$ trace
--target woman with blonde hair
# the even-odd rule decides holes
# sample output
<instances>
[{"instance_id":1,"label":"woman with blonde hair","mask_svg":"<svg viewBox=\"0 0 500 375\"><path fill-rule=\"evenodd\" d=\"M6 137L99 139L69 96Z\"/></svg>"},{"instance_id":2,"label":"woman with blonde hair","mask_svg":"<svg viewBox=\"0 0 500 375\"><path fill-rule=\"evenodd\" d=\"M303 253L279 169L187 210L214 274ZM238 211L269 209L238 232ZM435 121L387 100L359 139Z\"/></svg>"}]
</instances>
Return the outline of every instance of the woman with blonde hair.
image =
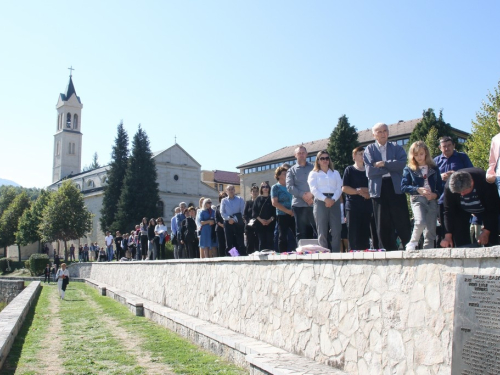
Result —
<instances>
[{"instance_id":1,"label":"woman with blonde hair","mask_svg":"<svg viewBox=\"0 0 500 375\"><path fill-rule=\"evenodd\" d=\"M339 172L335 170L333 164L327 151L323 150L318 152L313 170L309 173L308 182L311 192L314 196L314 202L313 211L317 229L319 245L325 248L329 248L328 243L328 233L331 232L331 252L340 252L341 236L341 222L340 199L342 192L342 180Z\"/></svg>"},{"instance_id":2,"label":"woman with blonde hair","mask_svg":"<svg viewBox=\"0 0 500 375\"><path fill-rule=\"evenodd\" d=\"M406 246L406 250L416 250L422 233L424 234L424 242L423 249L429 249L435 247L437 217L439 211L437 199L441 196L443 186L440 172L431 156L427 146L423 141L418 141L411 144L408 154L408 165L404 168L401 183L401 191L410 195L411 205L414 217L414 225L412 235L410 241Z\"/></svg>"}]
</instances>

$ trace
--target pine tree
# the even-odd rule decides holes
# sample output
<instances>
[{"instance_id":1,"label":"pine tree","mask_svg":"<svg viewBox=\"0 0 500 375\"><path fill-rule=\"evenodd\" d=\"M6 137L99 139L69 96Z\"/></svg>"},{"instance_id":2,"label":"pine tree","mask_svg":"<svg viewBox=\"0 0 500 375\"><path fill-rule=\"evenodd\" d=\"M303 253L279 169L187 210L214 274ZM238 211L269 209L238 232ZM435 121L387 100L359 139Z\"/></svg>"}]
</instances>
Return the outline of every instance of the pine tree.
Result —
<instances>
[{"instance_id":1,"label":"pine tree","mask_svg":"<svg viewBox=\"0 0 500 375\"><path fill-rule=\"evenodd\" d=\"M85 236L92 228L92 215L85 205L82 194L71 180L66 180L56 192L52 194L48 202L43 211L43 218L39 225L39 229L45 242L49 242L62 240L64 242L65 254L65 260L67 260L67 241L72 240L76 240Z\"/></svg>"},{"instance_id":2,"label":"pine tree","mask_svg":"<svg viewBox=\"0 0 500 375\"><path fill-rule=\"evenodd\" d=\"M497 86L494 90L494 93L488 92L486 101L482 102L481 110L476 113L476 120L472 122L472 132L465 144L468 151L468 154L474 166L486 170L488 167L489 154L492 136L493 137L500 131L497 122L497 114L500 109L500 80Z\"/></svg>"},{"instance_id":3,"label":"pine tree","mask_svg":"<svg viewBox=\"0 0 500 375\"><path fill-rule=\"evenodd\" d=\"M357 129L353 126L351 126L346 115L342 115L339 119L337 125L331 133L327 149L336 170L342 175L343 175L345 168L349 165L353 164L352 154L352 150L358 146L359 146Z\"/></svg>"},{"instance_id":4,"label":"pine tree","mask_svg":"<svg viewBox=\"0 0 500 375\"><path fill-rule=\"evenodd\" d=\"M97 152L95 152L92 159L92 163L90 165L86 166L82 169L83 172L93 170L101 167L98 161L98 156Z\"/></svg>"},{"instance_id":5,"label":"pine tree","mask_svg":"<svg viewBox=\"0 0 500 375\"><path fill-rule=\"evenodd\" d=\"M118 206L118 211L115 222L113 226L123 231L129 231L133 229L135 225L140 223L143 217L149 218L158 215L159 190L157 180L157 176L156 165L153 158L148 137L145 131L139 126L138 130L133 139L131 155L123 184L123 188Z\"/></svg>"},{"instance_id":6,"label":"pine tree","mask_svg":"<svg viewBox=\"0 0 500 375\"><path fill-rule=\"evenodd\" d=\"M432 127L431 127L425 139L425 142L429 150L430 156L433 158L441 154L441 152L439 148L439 139L437 130L434 126Z\"/></svg>"},{"instance_id":7,"label":"pine tree","mask_svg":"<svg viewBox=\"0 0 500 375\"><path fill-rule=\"evenodd\" d=\"M112 153L112 160L107 175L107 185L105 186L102 206L101 210L100 227L102 232L110 231L113 232L119 229L113 226L118 209L118 203L120 198L124 180L127 168L129 152L128 149L128 136L123 126L123 121L117 126L117 135Z\"/></svg>"},{"instance_id":8,"label":"pine tree","mask_svg":"<svg viewBox=\"0 0 500 375\"><path fill-rule=\"evenodd\" d=\"M412 144L417 141L425 141L432 127L434 127L436 130L437 139L444 136L450 136L453 140L456 146L457 150L461 150L461 144L458 143L458 138L452 131L451 125L443 120L443 110L440 110L438 118L433 110L434 109L430 108L423 111L422 119L415 127L410 136L409 144Z\"/></svg>"}]
</instances>

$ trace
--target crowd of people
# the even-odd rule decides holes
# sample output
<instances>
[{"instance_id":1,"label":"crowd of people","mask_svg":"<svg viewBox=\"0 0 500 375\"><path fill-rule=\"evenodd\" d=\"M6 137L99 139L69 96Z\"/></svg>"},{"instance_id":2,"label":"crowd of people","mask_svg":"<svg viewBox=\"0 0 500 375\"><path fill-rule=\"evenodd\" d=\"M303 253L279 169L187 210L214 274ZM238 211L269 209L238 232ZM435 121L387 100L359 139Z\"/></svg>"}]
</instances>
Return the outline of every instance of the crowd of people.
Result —
<instances>
[{"instance_id":1,"label":"crowd of people","mask_svg":"<svg viewBox=\"0 0 500 375\"><path fill-rule=\"evenodd\" d=\"M389 141L389 130L386 124L378 123L372 129L375 142L365 148L357 147L352 152L353 163L343 171L343 177L335 168L327 150L319 151L313 164L307 161L308 152L303 145L295 150L296 163L292 166L286 163L276 169L274 175L276 182L271 185L267 180L250 188L251 198L246 201L235 193L235 186L229 185L220 195L215 205L210 198L200 198L198 208L181 201L171 220L171 236L162 218L145 218L128 234L106 232L105 243L101 248L96 242L78 247L78 261L147 260L166 259L165 243L172 241L175 259L221 257L235 254L246 255L258 251L270 250L282 253L295 250L302 240L317 239L318 245L333 252L372 249L396 250L403 248L409 250L477 245L498 245L498 226L500 207L500 133L492 139L488 171L475 168L466 153L456 151L453 139L447 135L439 139L440 156L432 158L427 145L422 141L414 142L407 152L398 144ZM70 246L70 260L75 260L75 246ZM412 211L412 220L408 208L409 204ZM497 120L500 127L500 111Z\"/></svg>"}]
</instances>

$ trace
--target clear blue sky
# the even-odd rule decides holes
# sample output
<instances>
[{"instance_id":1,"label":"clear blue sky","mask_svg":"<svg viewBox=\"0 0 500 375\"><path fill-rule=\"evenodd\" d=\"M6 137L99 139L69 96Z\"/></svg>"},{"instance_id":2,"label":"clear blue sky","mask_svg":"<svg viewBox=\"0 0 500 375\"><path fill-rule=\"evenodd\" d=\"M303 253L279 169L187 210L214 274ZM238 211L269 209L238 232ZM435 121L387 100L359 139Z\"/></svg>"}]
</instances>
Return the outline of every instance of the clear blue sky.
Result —
<instances>
[{"instance_id":1,"label":"clear blue sky","mask_svg":"<svg viewBox=\"0 0 500 375\"><path fill-rule=\"evenodd\" d=\"M3 1L0 5L0 125L2 133L0 178L11 179L27 187L51 184L53 143L57 117L55 107L59 95L67 85L70 65L74 67L74 84L84 106L82 113L83 150L82 165L90 164L93 153L98 152L100 164L108 164L118 122L122 119L131 139L140 123L150 137L152 152L164 149L174 144L174 137L206 169L236 170L236 166L285 146L328 137L343 113L358 130L367 129L377 122L391 123L420 117L424 108L444 109L444 119L454 127L468 131L482 101L500 79L500 1L394 1L217 1Z\"/></svg>"}]
</instances>

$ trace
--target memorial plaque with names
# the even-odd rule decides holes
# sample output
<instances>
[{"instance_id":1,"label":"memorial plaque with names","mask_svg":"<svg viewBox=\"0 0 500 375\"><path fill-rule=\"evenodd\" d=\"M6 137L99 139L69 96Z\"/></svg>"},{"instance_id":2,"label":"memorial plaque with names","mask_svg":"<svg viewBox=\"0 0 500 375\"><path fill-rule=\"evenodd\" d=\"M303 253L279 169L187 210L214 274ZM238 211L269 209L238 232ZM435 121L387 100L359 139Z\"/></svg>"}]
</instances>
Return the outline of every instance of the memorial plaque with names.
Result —
<instances>
[{"instance_id":1,"label":"memorial plaque with names","mask_svg":"<svg viewBox=\"0 0 500 375\"><path fill-rule=\"evenodd\" d=\"M452 375L500 375L500 276L480 275L462 275L457 275L456 286L452 351Z\"/></svg>"}]
</instances>

